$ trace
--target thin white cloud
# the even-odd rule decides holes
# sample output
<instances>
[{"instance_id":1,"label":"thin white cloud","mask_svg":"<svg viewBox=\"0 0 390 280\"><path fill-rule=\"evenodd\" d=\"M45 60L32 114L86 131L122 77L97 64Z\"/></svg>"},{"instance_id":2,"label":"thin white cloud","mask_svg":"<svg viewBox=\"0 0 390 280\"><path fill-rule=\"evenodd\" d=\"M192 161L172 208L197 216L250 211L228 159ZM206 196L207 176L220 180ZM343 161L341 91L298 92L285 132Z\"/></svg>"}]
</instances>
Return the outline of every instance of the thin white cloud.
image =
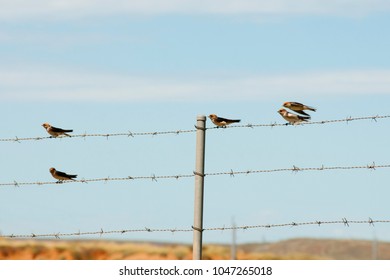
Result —
<instances>
[{"instance_id":1,"label":"thin white cloud","mask_svg":"<svg viewBox=\"0 0 390 280\"><path fill-rule=\"evenodd\" d=\"M126 101L193 101L205 99L210 101L225 100L259 100L280 97L295 97L314 96L374 94L383 94L390 95L390 70L359 70L277 75L260 75L248 77L233 77L195 78L141 77L106 74L96 74L73 71L57 71L53 69L47 69L31 71L25 70L21 71L6 69L8 70L0 70L0 101L91 101L102 102L111 101L115 102Z\"/></svg>"},{"instance_id":2,"label":"thin white cloud","mask_svg":"<svg viewBox=\"0 0 390 280\"><path fill-rule=\"evenodd\" d=\"M390 10L390 2L386 0L270 0L163 0L102 0L98 1L94 0L59 0L55 1L49 0L0 0L0 19L25 19L32 18L49 19L80 18L94 16L131 15L187 14L211 14L234 15L250 14L267 15L293 15L306 14L317 15L322 14L345 15L363 15L375 12Z\"/></svg>"}]
</instances>

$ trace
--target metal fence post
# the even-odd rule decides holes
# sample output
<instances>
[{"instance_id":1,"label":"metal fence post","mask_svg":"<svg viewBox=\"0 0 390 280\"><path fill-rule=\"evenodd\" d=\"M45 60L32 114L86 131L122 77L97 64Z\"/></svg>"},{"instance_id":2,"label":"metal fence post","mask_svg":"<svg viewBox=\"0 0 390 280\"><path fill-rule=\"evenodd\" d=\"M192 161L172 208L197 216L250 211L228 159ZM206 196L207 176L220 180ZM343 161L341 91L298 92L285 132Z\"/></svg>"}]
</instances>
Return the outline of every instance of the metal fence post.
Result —
<instances>
[{"instance_id":1,"label":"metal fence post","mask_svg":"<svg viewBox=\"0 0 390 280\"><path fill-rule=\"evenodd\" d=\"M204 187L204 174L205 152L205 148L206 116L202 115L197 115L197 122L196 126L197 130L196 135L196 161L194 175L195 173L195 184L194 207L194 214L193 235L193 260L202 260L202 243L203 221L203 209Z\"/></svg>"}]
</instances>

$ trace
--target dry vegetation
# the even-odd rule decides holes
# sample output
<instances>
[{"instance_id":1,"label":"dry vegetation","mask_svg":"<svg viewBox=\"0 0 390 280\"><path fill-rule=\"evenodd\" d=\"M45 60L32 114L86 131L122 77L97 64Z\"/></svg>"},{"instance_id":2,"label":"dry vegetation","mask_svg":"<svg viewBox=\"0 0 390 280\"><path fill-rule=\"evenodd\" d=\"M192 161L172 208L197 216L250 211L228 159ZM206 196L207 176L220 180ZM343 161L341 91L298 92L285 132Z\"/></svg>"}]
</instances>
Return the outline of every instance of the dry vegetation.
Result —
<instances>
[{"instance_id":1,"label":"dry vegetation","mask_svg":"<svg viewBox=\"0 0 390 280\"><path fill-rule=\"evenodd\" d=\"M56 240L18 240L0 239L0 259L23 260L37 259L42 260L126 260L187 260L192 259L192 246L185 244L150 243L142 242L105 241L89 240L70 241ZM285 259L289 260L332 259L372 259L373 246L372 241L311 239L293 239L274 243L240 244L237 249L237 259L268 260ZM219 245L209 244L204 246L202 258L212 260L222 260L231 258L230 245ZM376 255L377 259L390 259L390 243L377 243Z\"/></svg>"}]
</instances>

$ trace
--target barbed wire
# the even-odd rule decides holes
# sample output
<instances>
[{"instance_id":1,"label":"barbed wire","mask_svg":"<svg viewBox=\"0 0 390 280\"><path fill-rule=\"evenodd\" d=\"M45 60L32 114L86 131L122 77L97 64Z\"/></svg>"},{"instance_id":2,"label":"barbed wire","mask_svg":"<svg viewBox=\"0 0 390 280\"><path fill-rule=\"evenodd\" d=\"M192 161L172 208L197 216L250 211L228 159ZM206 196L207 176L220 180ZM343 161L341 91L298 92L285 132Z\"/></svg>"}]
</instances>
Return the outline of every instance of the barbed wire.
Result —
<instances>
[{"instance_id":1,"label":"barbed wire","mask_svg":"<svg viewBox=\"0 0 390 280\"><path fill-rule=\"evenodd\" d=\"M272 228L278 228L304 226L313 225L317 225L342 224L348 227L352 224L368 224L369 226L373 226L380 223L390 223L390 220L373 220L371 217L367 220L349 220L345 218L340 219L342 220L327 221L323 221L319 220L306 222L293 222L277 224L270 224L250 225L226 227L214 227L199 229L192 226L189 228L184 228L180 229L176 228L166 229L154 229L146 227L139 229L133 229L111 230L106 231L101 228L100 230L96 231L81 232L81 231L70 233L63 233L59 232L55 233L35 234L36 233L26 234L18 234L0 235L0 238L45 238L52 237L59 239L62 237L78 236L95 235L100 235L100 237L107 234L121 234L139 232L169 232L173 233L180 232L193 232L194 230L205 231L214 231L237 230L243 230L265 228L265 229Z\"/></svg>"},{"instance_id":2,"label":"barbed wire","mask_svg":"<svg viewBox=\"0 0 390 280\"><path fill-rule=\"evenodd\" d=\"M372 164L365 165L347 166L333 166L327 167L323 165L320 167L300 167L293 165L294 166L289 168L267 169L257 170L235 171L232 170L223 172L216 172L210 173L200 174L194 171L193 174L175 175L166 175L156 176L154 173L150 176L142 176L110 177L90 179L71 180L63 181L32 182L19 182L15 181L11 183L0 183L0 187L4 186L12 186L17 187L29 185L38 185L36 186L48 185L75 183L103 182L114 181L148 180L156 182L160 179L171 179L190 178L196 176L217 176L228 175L232 177L236 175L247 175L259 173L264 173L285 172L289 171L293 172L314 171L341 170L365 169L374 170L384 168L390 168L390 164L377 165L374 161Z\"/></svg>"},{"instance_id":3,"label":"barbed wire","mask_svg":"<svg viewBox=\"0 0 390 280\"><path fill-rule=\"evenodd\" d=\"M0 183L0 186L12 186L19 187L25 185L39 185L37 186L46 185L75 183L82 182L80 183L99 182L117 181L140 180L150 180L156 182L160 179L176 179L192 177L194 176L194 174L182 175L167 175L157 176L153 174L154 175L148 176L138 176L116 177L110 177L90 179L71 180L63 181L57 181L35 182L19 182L15 181L12 183Z\"/></svg>"},{"instance_id":4,"label":"barbed wire","mask_svg":"<svg viewBox=\"0 0 390 280\"><path fill-rule=\"evenodd\" d=\"M37 141L40 140L55 139L72 138L76 138L99 137L103 137L109 139L109 137L124 136L129 137L144 136L148 136L165 135L170 134L177 135L187 133L192 133L196 132L196 128L191 130L186 130L166 131L144 132L131 132L131 131L120 133L99 133L89 134L85 132L84 134L76 134L68 136L53 137L49 136L43 137L30 137L20 138L16 136L15 138L8 138L0 139L0 142L16 142L21 143L21 141L29 141L33 140Z\"/></svg>"},{"instance_id":5,"label":"barbed wire","mask_svg":"<svg viewBox=\"0 0 390 280\"><path fill-rule=\"evenodd\" d=\"M293 167L289 168L270 169L258 170L236 171L231 170L228 172L220 172L210 173L204 174L209 176L228 175L234 177L234 175L246 174L265 173L283 172L290 171L294 172L307 171L315 171L338 170L342 170L363 169L367 169L374 170L380 168L390 168L390 164L382 165L376 165L374 161L372 164L356 166L335 166L327 167L323 165L320 167L300 167L293 165Z\"/></svg>"},{"instance_id":6,"label":"barbed wire","mask_svg":"<svg viewBox=\"0 0 390 280\"><path fill-rule=\"evenodd\" d=\"M354 117L352 117L352 116L341 119L328 120L316 121L301 122L296 124L296 126L314 125L332 123L337 123L344 122L348 123L352 121L367 120L372 120L376 122L377 122L378 119L383 119L390 118L390 115L376 115L376 116ZM289 126L292 124L286 123L279 123L273 122L275 123L267 124L253 124L233 125L225 127L226 128L245 128L266 127ZM213 127L211 128L207 128L210 129L215 129L219 127Z\"/></svg>"},{"instance_id":7,"label":"barbed wire","mask_svg":"<svg viewBox=\"0 0 390 280\"><path fill-rule=\"evenodd\" d=\"M40 137L42 136L34 137L29 137L19 138L17 135L13 138L4 138L0 139L0 142L15 142L20 143L23 141L35 141L52 139L75 138L100 137L107 138L121 136L131 137L144 136L171 135L176 135L190 133L195 133L197 129L191 129L189 130L177 130L165 131L143 132L135 132L127 131L129 132L111 133L94 133L90 134L86 132L83 134L76 134L69 137L63 136L55 138L50 136ZM372 120L376 122L380 119L390 118L390 115L375 115L377 116L355 117L349 117L342 119L327 120L310 122L304 122L297 124L301 126L308 125L313 125L344 122L348 123L352 121L365 120ZM243 125L232 125L223 128L244 128L267 127L281 127L289 125L288 123L278 123L274 122L269 124L250 124L250 123ZM217 129L220 127L209 127L205 129Z\"/></svg>"}]
</instances>

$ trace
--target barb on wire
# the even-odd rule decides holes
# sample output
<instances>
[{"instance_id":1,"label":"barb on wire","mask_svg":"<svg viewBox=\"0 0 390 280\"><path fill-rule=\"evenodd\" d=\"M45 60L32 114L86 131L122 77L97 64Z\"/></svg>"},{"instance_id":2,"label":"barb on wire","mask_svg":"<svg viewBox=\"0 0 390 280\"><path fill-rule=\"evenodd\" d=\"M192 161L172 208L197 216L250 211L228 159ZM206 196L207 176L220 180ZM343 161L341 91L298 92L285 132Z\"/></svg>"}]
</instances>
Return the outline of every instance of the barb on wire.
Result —
<instances>
[{"instance_id":1,"label":"barb on wire","mask_svg":"<svg viewBox=\"0 0 390 280\"><path fill-rule=\"evenodd\" d=\"M161 131L145 132L135 132L127 131L129 132L111 133L93 133L89 134L86 132L82 134L75 134L70 137L66 137L67 139L74 138L82 138L85 140L86 137L105 137L108 141L109 137L123 136L128 137L145 136L168 135L177 135L187 133L195 133L199 128L195 126L196 129L184 130ZM355 117L348 117L344 119L324 120L320 121L308 122L297 124L301 126L331 123L345 122L348 123L352 121L367 120L372 120L376 122L380 119L390 118L390 115L375 115L377 116ZM233 125L225 127L225 129L238 128L245 128L266 127L270 127L272 128L276 126L284 127L287 126L286 123L278 123L274 122L269 124L251 124L251 123L240 125ZM0 139L0 142L14 142L21 143L21 141L33 141L50 139L65 138L61 137L54 138L50 136L44 137L30 137L20 138L16 136L15 138L6 138ZM204 129L215 129L219 127L210 127Z\"/></svg>"},{"instance_id":2,"label":"barb on wire","mask_svg":"<svg viewBox=\"0 0 390 280\"><path fill-rule=\"evenodd\" d=\"M374 161L372 164L356 166L336 166L326 167L322 164L321 167L298 167L294 165L290 168L269 169L257 170L236 171L230 170L231 171L209 173L201 174L195 171L191 174L177 175L166 175L158 176L154 174L150 176L142 176L110 177L103 178L87 179L60 181L64 184L82 182L80 183L99 182L117 181L136 180L150 180L153 182L158 182L158 179L171 179L190 178L196 176L217 176L228 175L233 178L236 175L246 175L260 173L264 173L285 172L290 171L296 173L296 172L311 171L341 170L367 169L374 170L384 168L390 168L390 164L376 165ZM46 185L58 184L58 181L42 182L18 182L14 181L13 183L0 183L0 187L5 186L10 186L19 187L25 185L35 185L39 186Z\"/></svg>"},{"instance_id":3,"label":"barb on wire","mask_svg":"<svg viewBox=\"0 0 390 280\"><path fill-rule=\"evenodd\" d=\"M292 169L293 172L297 172L302 170L298 167L294 165Z\"/></svg>"},{"instance_id":4,"label":"barb on wire","mask_svg":"<svg viewBox=\"0 0 390 280\"><path fill-rule=\"evenodd\" d=\"M271 224L249 225L227 227L225 226L221 227L217 227L205 228L201 229L193 226L186 228L181 229L175 228L155 229L147 227L139 229L127 229L104 231L103 228L97 231L81 232L80 230L76 232L70 233L62 233L58 232L54 233L37 234L33 233L29 234L18 234L0 235L0 238L45 238L52 237L59 239L62 237L81 236L90 235L97 235L101 236L111 234L120 234L140 232L147 232L151 233L162 232L169 232L174 233L179 232L208 231L242 230L254 229L265 228L263 229L278 228L289 228L302 226L315 225L320 225L341 224L349 226L351 224L367 224L370 226L377 222L377 224L384 223L390 223L390 220L374 220L370 218L367 220L347 220L345 217L340 220L330 221L322 221L298 222L294 222L278 224Z\"/></svg>"}]
</instances>

